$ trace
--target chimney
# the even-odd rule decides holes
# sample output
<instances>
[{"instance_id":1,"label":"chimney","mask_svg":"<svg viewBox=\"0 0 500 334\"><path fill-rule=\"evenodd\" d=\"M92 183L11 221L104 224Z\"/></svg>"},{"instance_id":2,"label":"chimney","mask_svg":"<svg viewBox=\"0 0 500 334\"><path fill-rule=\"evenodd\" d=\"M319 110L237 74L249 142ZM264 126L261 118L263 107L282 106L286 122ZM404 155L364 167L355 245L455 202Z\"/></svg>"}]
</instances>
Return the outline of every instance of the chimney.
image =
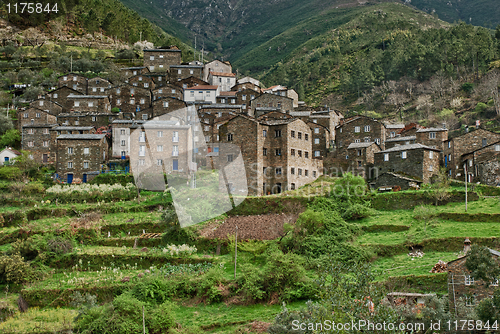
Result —
<instances>
[{"instance_id":1,"label":"chimney","mask_svg":"<svg viewBox=\"0 0 500 334\"><path fill-rule=\"evenodd\" d=\"M464 254L467 254L470 250L471 246L471 242L467 236L466 239L464 241Z\"/></svg>"},{"instance_id":2,"label":"chimney","mask_svg":"<svg viewBox=\"0 0 500 334\"><path fill-rule=\"evenodd\" d=\"M446 129L446 123L442 123L442 128L445 129Z\"/></svg>"}]
</instances>

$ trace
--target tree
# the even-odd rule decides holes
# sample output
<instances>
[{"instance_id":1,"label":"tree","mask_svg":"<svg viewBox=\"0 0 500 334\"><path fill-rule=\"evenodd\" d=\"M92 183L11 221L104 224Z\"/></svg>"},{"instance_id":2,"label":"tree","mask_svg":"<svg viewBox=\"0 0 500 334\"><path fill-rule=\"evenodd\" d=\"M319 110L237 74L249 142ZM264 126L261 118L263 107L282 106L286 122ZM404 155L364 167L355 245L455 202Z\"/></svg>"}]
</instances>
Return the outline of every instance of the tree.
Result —
<instances>
[{"instance_id":1,"label":"tree","mask_svg":"<svg viewBox=\"0 0 500 334\"><path fill-rule=\"evenodd\" d=\"M0 148L2 148L6 146L13 147L17 146L20 142L21 140L21 136L18 130L10 128L0 137ZM4 125L0 123L0 128ZM1 118L0 121L1 123Z\"/></svg>"},{"instance_id":2,"label":"tree","mask_svg":"<svg viewBox=\"0 0 500 334\"><path fill-rule=\"evenodd\" d=\"M472 275L475 279L481 279L489 283L490 282L500 278L500 268L499 263L495 260L487 247L483 246L473 245L468 253L465 265L468 270L471 271Z\"/></svg>"},{"instance_id":3,"label":"tree","mask_svg":"<svg viewBox=\"0 0 500 334\"><path fill-rule=\"evenodd\" d=\"M433 176L433 182L430 189L431 189L430 194L435 201L435 206L438 206L439 202L441 202L449 198L450 194L448 190L451 182L447 174L446 168L441 168L438 174Z\"/></svg>"},{"instance_id":4,"label":"tree","mask_svg":"<svg viewBox=\"0 0 500 334\"><path fill-rule=\"evenodd\" d=\"M23 96L26 101L31 101L35 100L39 98L39 96L43 95L45 92L43 88L39 86L33 86L26 88L26 89L23 95Z\"/></svg>"},{"instance_id":5,"label":"tree","mask_svg":"<svg viewBox=\"0 0 500 334\"><path fill-rule=\"evenodd\" d=\"M500 95L499 91L500 81L500 70L494 69L483 77L480 84L476 89L480 96L482 96L485 98L491 98L493 101L497 115L500 115Z\"/></svg>"},{"instance_id":6,"label":"tree","mask_svg":"<svg viewBox=\"0 0 500 334\"><path fill-rule=\"evenodd\" d=\"M2 135L8 131L9 130L13 128L13 125L11 120L10 117L2 112L1 114L0 112L0 135ZM1 140L0 138L0 142L1 144Z\"/></svg>"}]
</instances>

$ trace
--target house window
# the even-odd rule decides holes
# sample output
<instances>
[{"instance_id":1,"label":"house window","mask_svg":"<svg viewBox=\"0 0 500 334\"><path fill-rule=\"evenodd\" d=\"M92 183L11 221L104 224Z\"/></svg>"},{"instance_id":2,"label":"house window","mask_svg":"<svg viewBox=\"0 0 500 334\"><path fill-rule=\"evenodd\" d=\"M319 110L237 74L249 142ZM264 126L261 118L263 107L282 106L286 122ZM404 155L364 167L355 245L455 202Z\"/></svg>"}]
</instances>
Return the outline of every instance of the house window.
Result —
<instances>
[{"instance_id":1,"label":"house window","mask_svg":"<svg viewBox=\"0 0 500 334\"><path fill-rule=\"evenodd\" d=\"M89 167L89 162L84 162L83 164L83 168L86 169L90 168Z\"/></svg>"},{"instance_id":2,"label":"house window","mask_svg":"<svg viewBox=\"0 0 500 334\"><path fill-rule=\"evenodd\" d=\"M79 125L79 121L77 120L75 120L74 125Z\"/></svg>"},{"instance_id":3,"label":"house window","mask_svg":"<svg viewBox=\"0 0 500 334\"><path fill-rule=\"evenodd\" d=\"M298 139L302 139L302 133L300 132L298 132L297 137Z\"/></svg>"},{"instance_id":4,"label":"house window","mask_svg":"<svg viewBox=\"0 0 500 334\"><path fill-rule=\"evenodd\" d=\"M275 155L277 156L281 156L281 149L279 148L278 147L275 151Z\"/></svg>"},{"instance_id":5,"label":"house window","mask_svg":"<svg viewBox=\"0 0 500 334\"><path fill-rule=\"evenodd\" d=\"M36 118L40 118L41 116L41 114L40 113L36 113Z\"/></svg>"},{"instance_id":6,"label":"house window","mask_svg":"<svg viewBox=\"0 0 500 334\"><path fill-rule=\"evenodd\" d=\"M133 104L131 105L135 104L135 99L130 99L130 104Z\"/></svg>"},{"instance_id":7,"label":"house window","mask_svg":"<svg viewBox=\"0 0 500 334\"><path fill-rule=\"evenodd\" d=\"M263 130L263 137L267 137L267 130ZM499 144L498 146L500 146Z\"/></svg>"},{"instance_id":8,"label":"house window","mask_svg":"<svg viewBox=\"0 0 500 334\"><path fill-rule=\"evenodd\" d=\"M140 145L139 148L139 156L145 156L145 145Z\"/></svg>"},{"instance_id":9,"label":"house window","mask_svg":"<svg viewBox=\"0 0 500 334\"><path fill-rule=\"evenodd\" d=\"M163 152L163 145L157 145L157 152Z\"/></svg>"},{"instance_id":10,"label":"house window","mask_svg":"<svg viewBox=\"0 0 500 334\"><path fill-rule=\"evenodd\" d=\"M362 154L362 150L358 149L357 152L357 156L361 156Z\"/></svg>"},{"instance_id":11,"label":"house window","mask_svg":"<svg viewBox=\"0 0 500 334\"><path fill-rule=\"evenodd\" d=\"M295 156L295 149L291 149L291 156Z\"/></svg>"},{"instance_id":12,"label":"house window","mask_svg":"<svg viewBox=\"0 0 500 334\"><path fill-rule=\"evenodd\" d=\"M389 161L389 154L385 153L387 154L384 154L384 161Z\"/></svg>"},{"instance_id":13,"label":"house window","mask_svg":"<svg viewBox=\"0 0 500 334\"><path fill-rule=\"evenodd\" d=\"M370 125L365 125L364 128L364 132L370 132L371 128Z\"/></svg>"},{"instance_id":14,"label":"house window","mask_svg":"<svg viewBox=\"0 0 500 334\"><path fill-rule=\"evenodd\" d=\"M394 132L390 132L390 137L393 138L395 137L396 133Z\"/></svg>"},{"instance_id":15,"label":"house window","mask_svg":"<svg viewBox=\"0 0 500 334\"><path fill-rule=\"evenodd\" d=\"M277 175L282 175L282 168L279 167L275 169L276 176Z\"/></svg>"},{"instance_id":16,"label":"house window","mask_svg":"<svg viewBox=\"0 0 500 334\"><path fill-rule=\"evenodd\" d=\"M380 139L378 138L376 138L375 141L376 144L380 145Z\"/></svg>"},{"instance_id":17,"label":"house window","mask_svg":"<svg viewBox=\"0 0 500 334\"><path fill-rule=\"evenodd\" d=\"M145 165L145 160L143 159L139 159L138 164L138 165L143 166Z\"/></svg>"},{"instance_id":18,"label":"house window","mask_svg":"<svg viewBox=\"0 0 500 334\"><path fill-rule=\"evenodd\" d=\"M275 137L281 137L281 130L275 130Z\"/></svg>"},{"instance_id":19,"label":"house window","mask_svg":"<svg viewBox=\"0 0 500 334\"><path fill-rule=\"evenodd\" d=\"M295 175L295 169L293 166L290 171L291 174L294 175Z\"/></svg>"},{"instance_id":20,"label":"house window","mask_svg":"<svg viewBox=\"0 0 500 334\"><path fill-rule=\"evenodd\" d=\"M292 130L291 133L291 137L294 138L295 138L295 131Z\"/></svg>"},{"instance_id":21,"label":"house window","mask_svg":"<svg viewBox=\"0 0 500 334\"><path fill-rule=\"evenodd\" d=\"M371 138L369 137L365 137L364 140L365 143L369 143L371 140Z\"/></svg>"},{"instance_id":22,"label":"house window","mask_svg":"<svg viewBox=\"0 0 500 334\"><path fill-rule=\"evenodd\" d=\"M432 159L433 157L433 151L429 151L429 158Z\"/></svg>"},{"instance_id":23,"label":"house window","mask_svg":"<svg viewBox=\"0 0 500 334\"><path fill-rule=\"evenodd\" d=\"M308 174L308 170L305 170L304 172L304 176L306 176L307 178Z\"/></svg>"},{"instance_id":24,"label":"house window","mask_svg":"<svg viewBox=\"0 0 500 334\"><path fill-rule=\"evenodd\" d=\"M148 118L148 114L142 114L142 118L143 120L147 120Z\"/></svg>"},{"instance_id":25,"label":"house window","mask_svg":"<svg viewBox=\"0 0 500 334\"><path fill-rule=\"evenodd\" d=\"M222 117L222 112L219 112L217 113L218 117Z\"/></svg>"},{"instance_id":26,"label":"house window","mask_svg":"<svg viewBox=\"0 0 500 334\"><path fill-rule=\"evenodd\" d=\"M175 142L179 142L179 132L177 131L173 131L172 137L172 141Z\"/></svg>"},{"instance_id":27,"label":"house window","mask_svg":"<svg viewBox=\"0 0 500 334\"><path fill-rule=\"evenodd\" d=\"M448 148L451 148L451 142L448 142L447 144Z\"/></svg>"},{"instance_id":28,"label":"house window","mask_svg":"<svg viewBox=\"0 0 500 334\"><path fill-rule=\"evenodd\" d=\"M227 137L227 141L233 141L233 134L228 134Z\"/></svg>"},{"instance_id":29,"label":"house window","mask_svg":"<svg viewBox=\"0 0 500 334\"><path fill-rule=\"evenodd\" d=\"M117 105L121 105L121 100L119 99L117 99L116 103Z\"/></svg>"},{"instance_id":30,"label":"house window","mask_svg":"<svg viewBox=\"0 0 500 334\"><path fill-rule=\"evenodd\" d=\"M482 140L482 147L486 146L487 144L487 140L488 139L484 138Z\"/></svg>"},{"instance_id":31,"label":"house window","mask_svg":"<svg viewBox=\"0 0 500 334\"><path fill-rule=\"evenodd\" d=\"M154 56L150 56L150 60L154 60Z\"/></svg>"},{"instance_id":32,"label":"house window","mask_svg":"<svg viewBox=\"0 0 500 334\"><path fill-rule=\"evenodd\" d=\"M430 132L429 135L429 139L435 139L436 137L436 132Z\"/></svg>"},{"instance_id":33,"label":"house window","mask_svg":"<svg viewBox=\"0 0 500 334\"><path fill-rule=\"evenodd\" d=\"M316 178L317 172L315 171L313 171L313 177Z\"/></svg>"},{"instance_id":34,"label":"house window","mask_svg":"<svg viewBox=\"0 0 500 334\"><path fill-rule=\"evenodd\" d=\"M302 170L300 167L298 170L298 175L301 176L302 174Z\"/></svg>"},{"instance_id":35,"label":"house window","mask_svg":"<svg viewBox=\"0 0 500 334\"><path fill-rule=\"evenodd\" d=\"M157 165L159 166L163 165L163 160L161 159L157 159Z\"/></svg>"},{"instance_id":36,"label":"house window","mask_svg":"<svg viewBox=\"0 0 500 334\"><path fill-rule=\"evenodd\" d=\"M295 190L295 183L291 183L291 190Z\"/></svg>"},{"instance_id":37,"label":"house window","mask_svg":"<svg viewBox=\"0 0 500 334\"><path fill-rule=\"evenodd\" d=\"M163 131L157 131L157 137L159 138L163 137Z\"/></svg>"},{"instance_id":38,"label":"house window","mask_svg":"<svg viewBox=\"0 0 500 334\"><path fill-rule=\"evenodd\" d=\"M97 117L96 116L92 116L92 120L94 123L97 119Z\"/></svg>"},{"instance_id":39,"label":"house window","mask_svg":"<svg viewBox=\"0 0 500 334\"><path fill-rule=\"evenodd\" d=\"M85 155L91 154L90 153L90 149L87 147L85 147L83 151Z\"/></svg>"},{"instance_id":40,"label":"house window","mask_svg":"<svg viewBox=\"0 0 500 334\"><path fill-rule=\"evenodd\" d=\"M315 119L313 119L313 123L317 123L317 120Z\"/></svg>"},{"instance_id":41,"label":"house window","mask_svg":"<svg viewBox=\"0 0 500 334\"><path fill-rule=\"evenodd\" d=\"M125 135L125 129L121 129L120 131L120 135Z\"/></svg>"},{"instance_id":42,"label":"house window","mask_svg":"<svg viewBox=\"0 0 500 334\"><path fill-rule=\"evenodd\" d=\"M500 151L500 145L495 145L495 151Z\"/></svg>"},{"instance_id":43,"label":"house window","mask_svg":"<svg viewBox=\"0 0 500 334\"><path fill-rule=\"evenodd\" d=\"M359 133L360 132L360 128L361 127L357 126L355 128L355 133Z\"/></svg>"},{"instance_id":44,"label":"house window","mask_svg":"<svg viewBox=\"0 0 500 334\"><path fill-rule=\"evenodd\" d=\"M204 126L204 131L209 131L209 128L211 127L207 126Z\"/></svg>"},{"instance_id":45,"label":"house window","mask_svg":"<svg viewBox=\"0 0 500 334\"><path fill-rule=\"evenodd\" d=\"M101 87L100 90L100 92L104 92L105 88L104 90L104 87Z\"/></svg>"},{"instance_id":46,"label":"house window","mask_svg":"<svg viewBox=\"0 0 500 334\"><path fill-rule=\"evenodd\" d=\"M73 162L68 162L68 168L73 168Z\"/></svg>"},{"instance_id":47,"label":"house window","mask_svg":"<svg viewBox=\"0 0 500 334\"><path fill-rule=\"evenodd\" d=\"M44 134L49 134L49 129L44 129L44 133L43 131Z\"/></svg>"},{"instance_id":48,"label":"house window","mask_svg":"<svg viewBox=\"0 0 500 334\"><path fill-rule=\"evenodd\" d=\"M230 154L228 155L227 156L227 162L232 162L233 160L233 156L234 155Z\"/></svg>"},{"instance_id":49,"label":"house window","mask_svg":"<svg viewBox=\"0 0 500 334\"><path fill-rule=\"evenodd\" d=\"M300 150L296 151L298 152L298 157L302 157L302 151Z\"/></svg>"},{"instance_id":50,"label":"house window","mask_svg":"<svg viewBox=\"0 0 500 334\"><path fill-rule=\"evenodd\" d=\"M306 159L308 159L308 153L310 152L306 151L304 153Z\"/></svg>"},{"instance_id":51,"label":"house window","mask_svg":"<svg viewBox=\"0 0 500 334\"><path fill-rule=\"evenodd\" d=\"M94 103L92 102L88 102L88 107L93 107L94 105Z\"/></svg>"},{"instance_id":52,"label":"house window","mask_svg":"<svg viewBox=\"0 0 500 334\"><path fill-rule=\"evenodd\" d=\"M319 157L320 156L320 152L321 151L318 150L314 151L314 155L315 157Z\"/></svg>"},{"instance_id":53,"label":"house window","mask_svg":"<svg viewBox=\"0 0 500 334\"><path fill-rule=\"evenodd\" d=\"M78 101L74 101L74 107L79 107L80 106L80 102Z\"/></svg>"},{"instance_id":54,"label":"house window","mask_svg":"<svg viewBox=\"0 0 500 334\"><path fill-rule=\"evenodd\" d=\"M29 117L28 113L24 113L23 117L25 118L29 118Z\"/></svg>"},{"instance_id":55,"label":"house window","mask_svg":"<svg viewBox=\"0 0 500 334\"><path fill-rule=\"evenodd\" d=\"M34 129L30 129L32 128L28 129L28 134L34 134Z\"/></svg>"},{"instance_id":56,"label":"house window","mask_svg":"<svg viewBox=\"0 0 500 334\"><path fill-rule=\"evenodd\" d=\"M140 99L140 104L145 104L145 99Z\"/></svg>"},{"instance_id":57,"label":"house window","mask_svg":"<svg viewBox=\"0 0 500 334\"><path fill-rule=\"evenodd\" d=\"M307 142L308 140L308 134L304 134L304 138Z\"/></svg>"},{"instance_id":58,"label":"house window","mask_svg":"<svg viewBox=\"0 0 500 334\"><path fill-rule=\"evenodd\" d=\"M125 140L121 140L121 146L125 146L126 145L126 141Z\"/></svg>"},{"instance_id":59,"label":"house window","mask_svg":"<svg viewBox=\"0 0 500 334\"><path fill-rule=\"evenodd\" d=\"M72 155L74 152L74 148L72 147L68 147L67 149L68 155Z\"/></svg>"},{"instance_id":60,"label":"house window","mask_svg":"<svg viewBox=\"0 0 500 334\"><path fill-rule=\"evenodd\" d=\"M356 143L360 143L360 139L355 139L354 143L355 142Z\"/></svg>"},{"instance_id":61,"label":"house window","mask_svg":"<svg viewBox=\"0 0 500 334\"><path fill-rule=\"evenodd\" d=\"M169 106L169 102L165 101L163 103L163 107L166 108L170 107Z\"/></svg>"},{"instance_id":62,"label":"house window","mask_svg":"<svg viewBox=\"0 0 500 334\"><path fill-rule=\"evenodd\" d=\"M58 94L56 93L54 93L53 96L53 98L58 98Z\"/></svg>"},{"instance_id":63,"label":"house window","mask_svg":"<svg viewBox=\"0 0 500 334\"><path fill-rule=\"evenodd\" d=\"M172 150L172 156L178 156L179 154L179 150L178 145L173 145Z\"/></svg>"},{"instance_id":64,"label":"house window","mask_svg":"<svg viewBox=\"0 0 500 334\"><path fill-rule=\"evenodd\" d=\"M49 142L47 141L43 141L43 145L44 147L48 147L49 146Z\"/></svg>"},{"instance_id":65,"label":"house window","mask_svg":"<svg viewBox=\"0 0 500 334\"><path fill-rule=\"evenodd\" d=\"M433 169L433 165L429 165L429 171L431 171L432 173Z\"/></svg>"},{"instance_id":66,"label":"house window","mask_svg":"<svg viewBox=\"0 0 500 334\"><path fill-rule=\"evenodd\" d=\"M267 148L263 148L263 156L267 156Z\"/></svg>"},{"instance_id":67,"label":"house window","mask_svg":"<svg viewBox=\"0 0 500 334\"><path fill-rule=\"evenodd\" d=\"M314 144L320 144L320 139L319 138L315 138L314 140Z\"/></svg>"},{"instance_id":68,"label":"house window","mask_svg":"<svg viewBox=\"0 0 500 334\"><path fill-rule=\"evenodd\" d=\"M404 159L408 158L407 157L407 152L405 151L404 150L401 154L401 158Z\"/></svg>"},{"instance_id":69,"label":"house window","mask_svg":"<svg viewBox=\"0 0 500 334\"><path fill-rule=\"evenodd\" d=\"M245 101L246 99L246 95L242 95L242 100Z\"/></svg>"},{"instance_id":70,"label":"house window","mask_svg":"<svg viewBox=\"0 0 500 334\"><path fill-rule=\"evenodd\" d=\"M319 128L315 128L314 131L315 134L319 134L319 130L321 130Z\"/></svg>"}]
</instances>

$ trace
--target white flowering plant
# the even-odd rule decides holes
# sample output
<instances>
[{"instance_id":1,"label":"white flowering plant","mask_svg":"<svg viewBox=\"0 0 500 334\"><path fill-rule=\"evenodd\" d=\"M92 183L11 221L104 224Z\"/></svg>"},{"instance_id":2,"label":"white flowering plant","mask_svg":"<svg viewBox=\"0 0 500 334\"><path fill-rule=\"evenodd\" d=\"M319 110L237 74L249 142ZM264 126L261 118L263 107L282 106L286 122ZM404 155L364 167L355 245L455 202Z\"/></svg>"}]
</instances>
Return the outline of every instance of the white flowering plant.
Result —
<instances>
[{"instance_id":1,"label":"white flowering plant","mask_svg":"<svg viewBox=\"0 0 500 334\"><path fill-rule=\"evenodd\" d=\"M120 184L91 184L85 183L83 184L59 185L54 185L46 190L46 197L53 200L57 199L60 203L69 202L79 202L83 201L87 202L102 201L110 201L120 199L133 199L136 195L136 188L134 184L129 183L124 186Z\"/></svg>"},{"instance_id":2,"label":"white flowering plant","mask_svg":"<svg viewBox=\"0 0 500 334\"><path fill-rule=\"evenodd\" d=\"M173 257L184 257L189 256L196 252L197 252L197 248L194 246L190 246L186 244L182 244L184 245L168 245L167 247L162 249L162 251L165 255L169 255Z\"/></svg>"}]
</instances>

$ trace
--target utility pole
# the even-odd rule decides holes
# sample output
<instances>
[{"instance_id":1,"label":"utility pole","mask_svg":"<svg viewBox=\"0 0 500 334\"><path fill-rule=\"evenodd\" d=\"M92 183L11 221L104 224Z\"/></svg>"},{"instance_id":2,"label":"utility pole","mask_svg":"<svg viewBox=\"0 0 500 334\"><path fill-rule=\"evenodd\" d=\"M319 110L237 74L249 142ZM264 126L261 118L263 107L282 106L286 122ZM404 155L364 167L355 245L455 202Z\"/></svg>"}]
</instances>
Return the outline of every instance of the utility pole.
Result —
<instances>
[{"instance_id":1,"label":"utility pole","mask_svg":"<svg viewBox=\"0 0 500 334\"><path fill-rule=\"evenodd\" d=\"M464 165L465 182L465 212L467 212L467 199L468 201L467 194L467 185L468 181L467 168L467 161Z\"/></svg>"},{"instance_id":2,"label":"utility pole","mask_svg":"<svg viewBox=\"0 0 500 334\"><path fill-rule=\"evenodd\" d=\"M142 31L140 31L140 42L142 42Z\"/></svg>"},{"instance_id":3,"label":"utility pole","mask_svg":"<svg viewBox=\"0 0 500 334\"><path fill-rule=\"evenodd\" d=\"M237 261L237 244L238 232L238 228L236 225L235 240L235 257L234 274L234 279L236 279L236 275Z\"/></svg>"},{"instance_id":4,"label":"utility pole","mask_svg":"<svg viewBox=\"0 0 500 334\"><path fill-rule=\"evenodd\" d=\"M70 72L72 73L73 72L72 67L72 54L71 52L70 63Z\"/></svg>"}]
</instances>

